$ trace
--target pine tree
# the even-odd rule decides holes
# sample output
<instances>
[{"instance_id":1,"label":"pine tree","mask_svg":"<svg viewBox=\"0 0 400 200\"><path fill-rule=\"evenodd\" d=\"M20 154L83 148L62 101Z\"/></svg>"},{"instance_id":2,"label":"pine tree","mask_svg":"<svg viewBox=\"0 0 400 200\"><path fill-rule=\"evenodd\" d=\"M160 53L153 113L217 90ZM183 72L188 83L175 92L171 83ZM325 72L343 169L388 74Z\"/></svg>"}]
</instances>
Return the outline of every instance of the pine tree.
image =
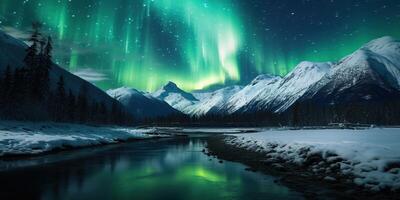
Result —
<instances>
[{"instance_id":1,"label":"pine tree","mask_svg":"<svg viewBox=\"0 0 400 200\"><path fill-rule=\"evenodd\" d=\"M107 108L104 102L103 101L100 103L99 110L100 123L107 123L107 112L108 114Z\"/></svg>"},{"instance_id":2,"label":"pine tree","mask_svg":"<svg viewBox=\"0 0 400 200\"><path fill-rule=\"evenodd\" d=\"M60 76L59 79L58 83L57 81L57 86L55 96L55 105L56 111L55 109L56 115L56 120L59 121L64 121L65 119L65 110L66 100L65 85L63 76Z\"/></svg>"},{"instance_id":3,"label":"pine tree","mask_svg":"<svg viewBox=\"0 0 400 200\"><path fill-rule=\"evenodd\" d=\"M24 60L25 66L26 64L27 74L27 80L29 80L29 83L30 91L34 101L38 101L41 99L40 76L40 71L38 70L41 60L41 48L40 46L41 36L40 32L41 24L36 22L32 24L33 31L28 41L32 43L26 50L26 54Z\"/></svg>"},{"instance_id":4,"label":"pine tree","mask_svg":"<svg viewBox=\"0 0 400 200\"><path fill-rule=\"evenodd\" d=\"M78 118L79 122L83 123L87 122L88 103L86 94L87 92L87 90L86 85L83 84L80 88L77 100Z\"/></svg>"},{"instance_id":5,"label":"pine tree","mask_svg":"<svg viewBox=\"0 0 400 200\"><path fill-rule=\"evenodd\" d=\"M66 110L67 116L69 121L72 122L75 120L75 114L76 100L74 95L70 89L68 93L68 94Z\"/></svg>"},{"instance_id":6,"label":"pine tree","mask_svg":"<svg viewBox=\"0 0 400 200\"><path fill-rule=\"evenodd\" d=\"M22 119L26 117L26 114L31 114L32 112L25 109L24 108L28 104L29 104L27 92L26 75L26 70L22 68L15 68L11 79L12 81L11 88L9 92L9 94L7 106L7 110L5 114L9 119Z\"/></svg>"},{"instance_id":7,"label":"pine tree","mask_svg":"<svg viewBox=\"0 0 400 200\"><path fill-rule=\"evenodd\" d=\"M116 101L117 100L113 100L111 108L110 118L109 121L113 123L118 123L116 122L120 121L120 116Z\"/></svg>"},{"instance_id":8,"label":"pine tree","mask_svg":"<svg viewBox=\"0 0 400 200\"><path fill-rule=\"evenodd\" d=\"M12 88L12 73L9 64L4 72L3 77L1 82L1 86L0 90L1 94L0 100L2 104L7 104L9 100L10 96L10 92Z\"/></svg>"},{"instance_id":9,"label":"pine tree","mask_svg":"<svg viewBox=\"0 0 400 200\"><path fill-rule=\"evenodd\" d=\"M39 30L41 25L38 23L33 23L32 25L33 31L29 39L29 42L33 43L26 49L26 55L24 59L24 63L25 63L27 68L35 68L37 63L38 47L39 40L40 38L40 34Z\"/></svg>"},{"instance_id":10,"label":"pine tree","mask_svg":"<svg viewBox=\"0 0 400 200\"><path fill-rule=\"evenodd\" d=\"M97 102L95 101L93 101L91 105L91 112L90 117L92 122L98 123L99 119L99 115L98 117L99 111L99 106Z\"/></svg>"},{"instance_id":11,"label":"pine tree","mask_svg":"<svg viewBox=\"0 0 400 200\"><path fill-rule=\"evenodd\" d=\"M65 86L64 79L62 75L60 75L59 80L57 83L56 96L62 98L60 99L65 99Z\"/></svg>"},{"instance_id":12,"label":"pine tree","mask_svg":"<svg viewBox=\"0 0 400 200\"><path fill-rule=\"evenodd\" d=\"M39 68L41 79L40 77L41 85L40 83L42 91L45 95L49 90L49 81L50 83L49 77L49 73L51 69L52 63L52 48L53 50L52 42L52 38L49 36L47 40L46 46L44 48L42 58L42 62Z\"/></svg>"},{"instance_id":13,"label":"pine tree","mask_svg":"<svg viewBox=\"0 0 400 200\"><path fill-rule=\"evenodd\" d=\"M15 68L14 72L13 77L12 87L10 93L11 98L15 100L14 101L15 103L19 102L22 103L25 101L26 93L26 77L25 70L23 69Z\"/></svg>"}]
</instances>

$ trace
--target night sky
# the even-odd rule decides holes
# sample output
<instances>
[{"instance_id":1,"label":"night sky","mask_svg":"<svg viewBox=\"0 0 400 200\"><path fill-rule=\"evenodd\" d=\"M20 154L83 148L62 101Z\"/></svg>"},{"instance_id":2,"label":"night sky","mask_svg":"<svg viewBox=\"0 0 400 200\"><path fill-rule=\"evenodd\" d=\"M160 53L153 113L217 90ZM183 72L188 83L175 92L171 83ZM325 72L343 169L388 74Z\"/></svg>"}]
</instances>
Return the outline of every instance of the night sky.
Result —
<instances>
[{"instance_id":1,"label":"night sky","mask_svg":"<svg viewBox=\"0 0 400 200\"><path fill-rule=\"evenodd\" d=\"M214 85L241 84L247 83L258 74L265 73L285 75L301 61L335 61L352 52L365 43L375 38L388 35L400 38L400 0L395 0L0 0L0 26L7 32L19 38L26 38L32 21L39 21L43 23L43 32L54 37L55 44L55 62L70 71L90 81L103 89L128 86L143 90L154 91L170 80L186 90L203 89Z\"/></svg>"}]
</instances>

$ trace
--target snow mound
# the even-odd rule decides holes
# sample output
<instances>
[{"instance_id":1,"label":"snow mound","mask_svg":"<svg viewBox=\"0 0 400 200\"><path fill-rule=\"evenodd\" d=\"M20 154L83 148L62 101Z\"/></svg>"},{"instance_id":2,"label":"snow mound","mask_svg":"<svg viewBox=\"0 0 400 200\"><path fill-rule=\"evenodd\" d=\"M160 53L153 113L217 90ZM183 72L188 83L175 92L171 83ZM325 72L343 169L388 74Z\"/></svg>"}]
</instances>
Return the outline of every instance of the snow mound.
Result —
<instances>
[{"instance_id":1,"label":"snow mound","mask_svg":"<svg viewBox=\"0 0 400 200\"><path fill-rule=\"evenodd\" d=\"M8 122L0 122L0 156L27 155L33 155L48 152L59 149L64 149L75 148L115 143L132 139L142 139L154 137L157 135L150 135L146 133L151 133L155 130L149 129L140 129L117 127L96 127L80 125L49 123Z\"/></svg>"},{"instance_id":2,"label":"snow mound","mask_svg":"<svg viewBox=\"0 0 400 200\"><path fill-rule=\"evenodd\" d=\"M334 180L326 175L335 170L342 175L352 179L355 184L377 191L387 189L396 190L400 190L400 129L396 128L373 128L362 130L339 130L335 129L325 130L271 130L258 133L240 134L229 134L232 136L225 139L225 143L256 152L266 152L266 160L281 160L299 165L308 165L308 169L316 173L321 174L331 181Z\"/></svg>"}]
</instances>

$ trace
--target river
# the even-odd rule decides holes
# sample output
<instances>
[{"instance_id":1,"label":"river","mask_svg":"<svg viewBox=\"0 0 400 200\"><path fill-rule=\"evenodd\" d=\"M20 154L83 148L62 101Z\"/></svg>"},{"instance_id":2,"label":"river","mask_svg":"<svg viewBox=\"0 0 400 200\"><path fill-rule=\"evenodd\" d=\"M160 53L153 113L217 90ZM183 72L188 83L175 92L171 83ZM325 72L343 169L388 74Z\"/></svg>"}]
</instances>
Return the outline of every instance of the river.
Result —
<instances>
[{"instance_id":1,"label":"river","mask_svg":"<svg viewBox=\"0 0 400 200\"><path fill-rule=\"evenodd\" d=\"M94 199L98 200L105 199L148 199L195 200L216 199L220 200L229 199L251 200L260 199L301 199L302 195L276 182L276 178L263 174L245 170L246 166L238 163L223 161L205 155L202 151L207 143L206 136L191 136L153 140L148 140L76 150L24 159L0 161L0 199Z\"/></svg>"}]
</instances>

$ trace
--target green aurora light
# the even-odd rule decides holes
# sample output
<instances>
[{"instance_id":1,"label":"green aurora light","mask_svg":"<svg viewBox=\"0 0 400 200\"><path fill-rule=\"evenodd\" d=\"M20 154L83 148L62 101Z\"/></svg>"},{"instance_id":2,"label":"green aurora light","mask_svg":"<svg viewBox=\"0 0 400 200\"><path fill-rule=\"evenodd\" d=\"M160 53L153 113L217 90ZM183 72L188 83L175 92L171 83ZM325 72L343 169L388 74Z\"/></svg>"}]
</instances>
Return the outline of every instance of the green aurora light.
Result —
<instances>
[{"instance_id":1,"label":"green aurora light","mask_svg":"<svg viewBox=\"0 0 400 200\"><path fill-rule=\"evenodd\" d=\"M87 69L91 69L103 75L100 79L92 80L96 85L104 89L123 86L129 86L148 91L154 91L169 81L174 81L179 86L189 91L206 88L210 86L237 83L246 83L260 73L269 73L279 75L285 75L302 60L319 61L335 61L350 53L369 40L386 35L400 37L400 17L396 11L400 8L398 1L372 1L368 4L361 1L306 1L293 2L288 0L282 1L278 6L275 1L203 0L19 0L1 0L0 5L0 24L4 29L23 32L29 30L31 21L40 21L44 23L44 31L55 38L56 44L55 61L73 73ZM319 11L304 8L318 6Z\"/></svg>"}]
</instances>

